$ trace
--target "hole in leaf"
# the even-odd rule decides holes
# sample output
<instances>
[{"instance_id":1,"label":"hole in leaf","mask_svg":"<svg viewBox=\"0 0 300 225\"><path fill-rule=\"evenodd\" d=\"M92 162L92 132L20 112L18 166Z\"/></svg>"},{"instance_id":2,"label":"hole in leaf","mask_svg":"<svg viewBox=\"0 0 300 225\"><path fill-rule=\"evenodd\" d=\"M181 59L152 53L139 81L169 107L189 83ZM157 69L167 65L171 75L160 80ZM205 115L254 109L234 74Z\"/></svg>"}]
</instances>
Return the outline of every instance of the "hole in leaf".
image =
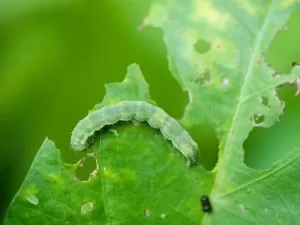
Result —
<instances>
[{"instance_id":1,"label":"hole in leaf","mask_svg":"<svg viewBox=\"0 0 300 225\"><path fill-rule=\"evenodd\" d=\"M80 209L81 214L88 214L92 212L94 205L94 203L92 202L85 202L81 204Z\"/></svg>"},{"instance_id":2,"label":"hole in leaf","mask_svg":"<svg viewBox=\"0 0 300 225\"><path fill-rule=\"evenodd\" d=\"M31 195L27 195L26 198L29 202L35 205L37 205L39 202L38 198L34 195L30 194Z\"/></svg>"},{"instance_id":3,"label":"hole in leaf","mask_svg":"<svg viewBox=\"0 0 300 225\"><path fill-rule=\"evenodd\" d=\"M288 152L295 148L300 146L300 138L299 140L300 132L300 122L299 118L300 112L300 97L294 97L294 88L290 85L278 89L278 94L279 98L286 102L286 106L284 109L284 115L280 117L280 121L276 123L271 127L267 128L259 127L254 128L250 133L246 141L244 142L245 156L244 160L247 165L255 169L266 169L279 160Z\"/></svg>"},{"instance_id":4,"label":"hole in leaf","mask_svg":"<svg viewBox=\"0 0 300 225\"><path fill-rule=\"evenodd\" d=\"M87 156L81 159L80 163L77 168L74 174L75 174L76 178L77 178L82 181L87 181L97 174L96 172L97 170L97 165L94 153L92 152L88 153L87 152Z\"/></svg>"},{"instance_id":5,"label":"hole in leaf","mask_svg":"<svg viewBox=\"0 0 300 225\"><path fill-rule=\"evenodd\" d=\"M261 97L261 103L266 106L269 106L269 101L268 97L262 96Z\"/></svg>"},{"instance_id":6,"label":"hole in leaf","mask_svg":"<svg viewBox=\"0 0 300 225\"><path fill-rule=\"evenodd\" d=\"M247 207L243 204L241 204L240 207L240 209L242 213L246 213L248 211L248 207Z\"/></svg>"},{"instance_id":7,"label":"hole in leaf","mask_svg":"<svg viewBox=\"0 0 300 225\"><path fill-rule=\"evenodd\" d=\"M221 79L222 84L225 88L226 87L229 85L229 79L225 76L224 75Z\"/></svg>"},{"instance_id":8,"label":"hole in leaf","mask_svg":"<svg viewBox=\"0 0 300 225\"><path fill-rule=\"evenodd\" d=\"M199 76L201 77L196 78L194 81L194 83L202 85L207 84L210 80L210 73L209 69L205 69L204 72Z\"/></svg>"},{"instance_id":9,"label":"hole in leaf","mask_svg":"<svg viewBox=\"0 0 300 225\"><path fill-rule=\"evenodd\" d=\"M151 215L151 211L149 209L145 209L144 212L145 217L150 217Z\"/></svg>"},{"instance_id":10,"label":"hole in leaf","mask_svg":"<svg viewBox=\"0 0 300 225\"><path fill-rule=\"evenodd\" d=\"M151 212L150 209L145 209L144 212L145 217L150 217L151 216Z\"/></svg>"},{"instance_id":11,"label":"hole in leaf","mask_svg":"<svg viewBox=\"0 0 300 225\"><path fill-rule=\"evenodd\" d=\"M263 123L265 118L265 116L263 115L254 115L251 119L251 121L257 125L259 125Z\"/></svg>"},{"instance_id":12,"label":"hole in leaf","mask_svg":"<svg viewBox=\"0 0 300 225\"><path fill-rule=\"evenodd\" d=\"M155 53L154 57L150 54L140 58L141 52L145 46L139 46L139 51L135 55L134 61L138 60L137 62L140 66L144 76L146 80L150 87L156 87L151 89L151 98L162 108L171 115L176 118L180 118L182 115L185 107L188 103L188 95L182 89L180 81L176 80L172 75L169 69L168 65L167 52L166 47L164 43L164 37L163 33L161 29L156 28L146 27L141 34L144 38L151 37L151 52ZM168 91L165 90L167 86ZM146 47L149 49L149 46Z\"/></svg>"},{"instance_id":13,"label":"hole in leaf","mask_svg":"<svg viewBox=\"0 0 300 225\"><path fill-rule=\"evenodd\" d=\"M295 11L290 18L287 24L283 26L281 30L285 30L285 32L279 32L278 34L272 42L266 54L265 61L266 63L271 64L275 71L283 73L287 73L291 70L292 66L291 62L300 62L300 57L299 53L300 43L299 41L300 37L300 32L298 32L300 28L299 22L300 20L300 11Z\"/></svg>"},{"instance_id":14,"label":"hole in leaf","mask_svg":"<svg viewBox=\"0 0 300 225\"><path fill-rule=\"evenodd\" d=\"M161 214L160 217L161 220L164 220L166 218L166 214Z\"/></svg>"},{"instance_id":15,"label":"hole in leaf","mask_svg":"<svg viewBox=\"0 0 300 225\"><path fill-rule=\"evenodd\" d=\"M219 142L215 131L212 126L208 125L198 125L189 130L190 134L196 142L199 148L200 154L199 161L202 166L207 170L212 170L215 166L217 162L218 156L218 148Z\"/></svg>"},{"instance_id":16,"label":"hole in leaf","mask_svg":"<svg viewBox=\"0 0 300 225\"><path fill-rule=\"evenodd\" d=\"M211 43L202 39L200 39L195 43L194 47L197 52L201 54L207 53L211 48Z\"/></svg>"}]
</instances>

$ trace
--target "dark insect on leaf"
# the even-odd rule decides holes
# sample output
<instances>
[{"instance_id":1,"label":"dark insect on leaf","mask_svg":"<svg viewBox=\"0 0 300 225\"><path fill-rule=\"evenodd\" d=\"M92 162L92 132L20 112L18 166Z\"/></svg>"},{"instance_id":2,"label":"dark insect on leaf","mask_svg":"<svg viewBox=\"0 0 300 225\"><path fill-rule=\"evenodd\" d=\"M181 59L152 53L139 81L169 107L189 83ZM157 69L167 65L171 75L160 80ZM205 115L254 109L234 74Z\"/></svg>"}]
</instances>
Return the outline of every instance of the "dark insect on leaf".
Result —
<instances>
[{"instance_id":1,"label":"dark insect on leaf","mask_svg":"<svg viewBox=\"0 0 300 225\"><path fill-rule=\"evenodd\" d=\"M299 65L297 62L292 62L292 67Z\"/></svg>"},{"instance_id":2,"label":"dark insect on leaf","mask_svg":"<svg viewBox=\"0 0 300 225\"><path fill-rule=\"evenodd\" d=\"M211 212L212 210L211 203L210 205L209 197L207 195L203 195L203 197L202 195L200 199L202 206L203 213L204 212Z\"/></svg>"}]
</instances>

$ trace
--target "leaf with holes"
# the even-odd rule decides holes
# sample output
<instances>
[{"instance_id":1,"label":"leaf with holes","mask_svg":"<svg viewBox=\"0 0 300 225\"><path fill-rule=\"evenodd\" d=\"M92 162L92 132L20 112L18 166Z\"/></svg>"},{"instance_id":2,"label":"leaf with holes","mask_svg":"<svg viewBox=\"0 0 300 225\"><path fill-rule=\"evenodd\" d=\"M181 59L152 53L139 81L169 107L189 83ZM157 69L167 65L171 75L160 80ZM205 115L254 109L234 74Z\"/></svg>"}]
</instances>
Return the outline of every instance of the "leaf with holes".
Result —
<instances>
[{"instance_id":1,"label":"leaf with holes","mask_svg":"<svg viewBox=\"0 0 300 225\"><path fill-rule=\"evenodd\" d=\"M292 12L300 7L299 3L290 0L266 1L233 1L167 0L153 4L143 24L161 28L164 33L164 38L168 53L169 67L177 81L188 94L190 101L180 122L188 130L199 124L209 123L216 130L220 143L219 161L212 172L205 171L200 164L187 168L185 159L161 133L144 123L132 122L122 122L104 128L96 138L92 151L87 151L85 159L89 157L96 161L96 168L85 181L77 178L78 168L84 166L86 160L82 160L75 165L67 165L61 160L59 152L51 141L47 139L41 147L23 184L13 200L6 216L5 225L26 224L181 224L189 225L206 224L297 224L300 216L299 205L300 148L290 149L289 153L273 167L264 171L258 171L248 168L243 162L243 143L254 126L269 127L276 123L282 112L283 106L276 94L276 86L294 82L300 75L300 68L295 66L290 74L278 74L264 63L264 54L276 34L286 23ZM97 110L105 106L127 100L151 102L148 86L137 65L130 65L124 82L107 85L105 99L91 111ZM210 43L209 47L201 51L197 46L200 41Z\"/></svg>"},{"instance_id":2,"label":"leaf with holes","mask_svg":"<svg viewBox=\"0 0 300 225\"><path fill-rule=\"evenodd\" d=\"M211 189L212 174L204 171L200 165L186 167L186 160L180 152L163 136L159 130L151 128L148 124L135 121L118 122L111 126L106 126L96 137L92 150L88 150L85 157L75 165L66 165L60 158L60 154L53 142L47 139L41 147L21 188L15 197L8 211L5 224L112 224L116 223L123 224L155 224L159 223L196 225L201 218L200 196L204 194ZM101 104L96 105L93 111L125 100L150 102L155 103L149 98L148 85L144 79L138 66L134 64L128 67L128 73L123 82L106 85L106 95ZM97 165L95 169L85 181L78 175L81 169L90 158L95 160Z\"/></svg>"},{"instance_id":3,"label":"leaf with holes","mask_svg":"<svg viewBox=\"0 0 300 225\"><path fill-rule=\"evenodd\" d=\"M276 87L286 83L293 83L300 74L300 68L295 66L289 74L278 74L264 62L264 56L276 34L284 27L293 12L300 9L300 2L291 0L256 1L190 0L185 1L177 0L169 0L156 3L151 9L144 21L144 26L149 25L163 29L164 35L164 40L167 47L169 64L170 69L182 88L188 92L190 100L181 122L188 128L203 123L210 123L215 129L220 142L218 163L213 172L212 188L208 192L213 209L213 213L204 215L198 224L298 224L300 202L299 191L300 183L299 179L300 153L299 147L288 151L285 157L268 170L258 171L248 168L243 162L243 144L249 133L255 127L269 127L275 124L282 113L283 105L276 93ZM210 43L209 47L204 50L198 49L201 42Z\"/></svg>"}]
</instances>

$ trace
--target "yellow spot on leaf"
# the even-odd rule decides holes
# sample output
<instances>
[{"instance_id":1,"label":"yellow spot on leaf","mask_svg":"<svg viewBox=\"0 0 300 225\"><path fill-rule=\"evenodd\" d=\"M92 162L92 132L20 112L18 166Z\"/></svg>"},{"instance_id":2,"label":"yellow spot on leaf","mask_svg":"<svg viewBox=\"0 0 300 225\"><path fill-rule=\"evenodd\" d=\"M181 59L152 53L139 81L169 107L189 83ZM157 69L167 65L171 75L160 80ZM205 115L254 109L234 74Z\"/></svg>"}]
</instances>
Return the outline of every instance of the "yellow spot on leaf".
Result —
<instances>
[{"instance_id":1,"label":"yellow spot on leaf","mask_svg":"<svg viewBox=\"0 0 300 225\"><path fill-rule=\"evenodd\" d=\"M118 104L121 100L117 98L111 98L105 103L108 105L113 105Z\"/></svg>"},{"instance_id":2,"label":"yellow spot on leaf","mask_svg":"<svg viewBox=\"0 0 300 225\"><path fill-rule=\"evenodd\" d=\"M248 1L250 0L244 0L239 4L242 5L246 10L246 11L253 15L257 13L258 11L257 7L253 4Z\"/></svg>"},{"instance_id":3,"label":"yellow spot on leaf","mask_svg":"<svg viewBox=\"0 0 300 225\"><path fill-rule=\"evenodd\" d=\"M24 189L24 193L25 195L34 194L34 195L38 193L39 192L37 188L35 188L37 187L32 185L29 187L25 190Z\"/></svg>"},{"instance_id":4,"label":"yellow spot on leaf","mask_svg":"<svg viewBox=\"0 0 300 225\"><path fill-rule=\"evenodd\" d=\"M49 173L48 176L52 179L56 181L57 183L62 184L64 183L64 179L62 177L52 173Z\"/></svg>"},{"instance_id":5,"label":"yellow spot on leaf","mask_svg":"<svg viewBox=\"0 0 300 225\"><path fill-rule=\"evenodd\" d=\"M113 181L119 181L120 179L119 175L115 173L110 170L107 169L103 171L103 173L104 177Z\"/></svg>"},{"instance_id":6,"label":"yellow spot on leaf","mask_svg":"<svg viewBox=\"0 0 300 225\"><path fill-rule=\"evenodd\" d=\"M229 21L230 20L230 16L227 12L222 12L213 7L211 1L195 0L196 4L194 8L194 13L192 13L192 20L196 22L199 21L204 20L212 26L221 29L226 29Z\"/></svg>"},{"instance_id":7,"label":"yellow spot on leaf","mask_svg":"<svg viewBox=\"0 0 300 225\"><path fill-rule=\"evenodd\" d=\"M285 8L287 8L291 6L296 3L300 3L300 1L298 0L283 0L282 2L282 6Z\"/></svg>"},{"instance_id":8,"label":"yellow spot on leaf","mask_svg":"<svg viewBox=\"0 0 300 225\"><path fill-rule=\"evenodd\" d=\"M194 57L189 59L189 60L192 64L197 65L197 70L199 74L203 74L205 73L207 69L211 72L212 68L214 68L214 63L225 64L229 68L233 68L233 69L237 67L237 62L239 59L239 55L238 50L235 45L235 43L228 39L223 39L219 37L218 38L214 38L210 41L212 46L210 51L206 53L205 52L205 56L199 55L194 56ZM215 78L214 77L216 76L212 76L210 80Z\"/></svg>"},{"instance_id":9,"label":"yellow spot on leaf","mask_svg":"<svg viewBox=\"0 0 300 225\"><path fill-rule=\"evenodd\" d=\"M165 6L161 4L157 3L152 5L151 10L149 14L145 19L143 23L145 24L143 25L152 25L155 27L159 27L163 24L167 23L169 20L169 16L167 12L165 10Z\"/></svg>"},{"instance_id":10,"label":"yellow spot on leaf","mask_svg":"<svg viewBox=\"0 0 300 225\"><path fill-rule=\"evenodd\" d=\"M137 177L135 171L132 170L128 168L125 168L121 169L121 171L123 176L122 177L127 180L134 180L132 181L136 180Z\"/></svg>"},{"instance_id":11,"label":"yellow spot on leaf","mask_svg":"<svg viewBox=\"0 0 300 225\"><path fill-rule=\"evenodd\" d=\"M228 192L232 192L231 191L235 190L235 187L234 187L230 185L229 184L226 188L227 193Z\"/></svg>"}]
</instances>

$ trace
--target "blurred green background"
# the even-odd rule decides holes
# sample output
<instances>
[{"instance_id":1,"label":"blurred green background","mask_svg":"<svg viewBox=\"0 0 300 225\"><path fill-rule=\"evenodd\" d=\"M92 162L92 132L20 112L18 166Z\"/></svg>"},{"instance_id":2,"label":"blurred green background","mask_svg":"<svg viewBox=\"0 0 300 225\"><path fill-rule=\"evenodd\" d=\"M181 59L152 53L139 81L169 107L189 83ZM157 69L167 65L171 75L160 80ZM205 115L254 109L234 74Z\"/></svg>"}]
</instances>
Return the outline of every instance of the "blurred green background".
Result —
<instances>
[{"instance_id":1,"label":"blurred green background","mask_svg":"<svg viewBox=\"0 0 300 225\"><path fill-rule=\"evenodd\" d=\"M77 162L83 155L74 153L68 150L70 133L75 125L94 105L102 100L105 83L122 81L126 73L127 66L135 61L139 64L147 81L150 85L150 92L153 100L175 118L180 118L188 101L187 96L173 78L168 69L166 54L162 33L159 29L145 28L142 32L138 28L147 12L152 0L12 0L8 1L0 0L0 134L1 146L0 169L0 216L4 216L5 211L24 178L40 145L47 136L54 141L62 153L63 160L69 163ZM300 146L300 97L294 98L295 90L291 87L280 88L280 96L286 103L285 115L281 117L281 121L271 128L266 129L260 128L254 129L245 143L245 162L253 168L262 169L266 168L294 147ZM300 61L300 13L295 13L288 24L288 29L280 33L276 38L267 54L267 61L278 71L286 73L290 71L292 61ZM206 169L212 169L216 163L218 141L214 131L208 124L192 128L191 132L202 150L202 161Z\"/></svg>"}]
</instances>

